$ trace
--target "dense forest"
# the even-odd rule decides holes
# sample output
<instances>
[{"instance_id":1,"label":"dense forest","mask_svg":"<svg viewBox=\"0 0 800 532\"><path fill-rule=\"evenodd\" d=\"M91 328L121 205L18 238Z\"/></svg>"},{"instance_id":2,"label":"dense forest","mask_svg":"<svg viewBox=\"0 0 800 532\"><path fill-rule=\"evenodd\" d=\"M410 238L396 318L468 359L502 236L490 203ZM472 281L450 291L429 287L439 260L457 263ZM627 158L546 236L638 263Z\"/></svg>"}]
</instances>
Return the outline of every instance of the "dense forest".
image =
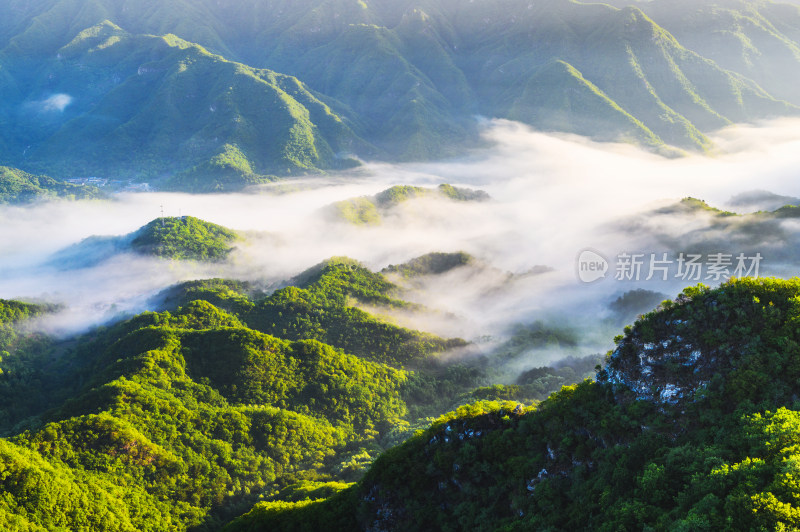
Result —
<instances>
[{"instance_id":1,"label":"dense forest","mask_svg":"<svg viewBox=\"0 0 800 532\"><path fill-rule=\"evenodd\" d=\"M376 530L584 530L674 529L679 530L790 530L799 526L796 483L800 422L797 308L800 280L733 280L719 288L693 287L640 319L620 336L596 379L565 387L541 403L526 406L515 401L477 402L454 410L379 458L360 482L348 488L302 485L260 504L225 530Z\"/></svg>"},{"instance_id":2,"label":"dense forest","mask_svg":"<svg viewBox=\"0 0 800 532\"><path fill-rule=\"evenodd\" d=\"M154 220L137 231L132 235L131 248L138 253L172 259L183 260L217 261L224 260L232 250L232 243L241 238L237 233L224 227L201 220L191 216L182 216L178 218L167 217Z\"/></svg>"},{"instance_id":3,"label":"dense forest","mask_svg":"<svg viewBox=\"0 0 800 532\"><path fill-rule=\"evenodd\" d=\"M398 286L349 259L335 258L307 270L286 287L267 295L249 283L216 279L178 284L160 296L164 310L141 314L64 343L24 326L57 308L3 301L2 413L2 517L5 528L118 530L211 529L241 530L472 529L482 530L667 528L719 530L723 528L788 529L798 525L793 475L798 443L798 335L795 321L800 281L736 279L718 288L693 287L627 326L606 358L567 359L555 367L533 368L507 384L497 384L498 364L542 342L572 343L569 332L536 325L522 327L489 358L440 359L438 354L465 346L465 341L404 329L355 307L360 302L388 308L408 306ZM401 266L408 273L445 257L436 255Z\"/></svg>"},{"instance_id":4,"label":"dense forest","mask_svg":"<svg viewBox=\"0 0 800 532\"><path fill-rule=\"evenodd\" d=\"M800 192L796 178L800 95L800 0L161 0L1 0L0 5L0 531L347 532L355 531L800 530L800 277Z\"/></svg>"},{"instance_id":5,"label":"dense forest","mask_svg":"<svg viewBox=\"0 0 800 532\"><path fill-rule=\"evenodd\" d=\"M63 270L73 270L96 266L123 253L131 253L142 256L155 257L170 261L193 261L211 263L216 263L226 261L237 244L245 239L244 235L225 227L190 216L157 218L129 234L114 236L93 235L57 251L49 257L48 264Z\"/></svg>"},{"instance_id":6,"label":"dense forest","mask_svg":"<svg viewBox=\"0 0 800 532\"><path fill-rule=\"evenodd\" d=\"M160 295L164 311L148 312L66 341L33 332L25 325L56 308L3 302L2 402L5 406L0 425L3 434L2 521L7 528L116 530L217 529L264 497L293 499L310 489L316 494L337 492L357 482L374 459L455 406L478 400L539 400L562 385L590 375L599 359L575 360L554 368L541 368L517 384L497 385L498 370L484 358L440 360L439 353L465 347L466 342L403 328L356 308L360 302L392 309L414 306L398 298L402 289L352 260L336 257L302 273L288 286L267 295L247 283L217 279L179 284Z\"/></svg>"},{"instance_id":7,"label":"dense forest","mask_svg":"<svg viewBox=\"0 0 800 532\"><path fill-rule=\"evenodd\" d=\"M309 0L295 3L273 0L239 2L160 0L129 1L9 0L0 5L0 119L9 126L0 130L0 160L29 172L63 178L88 175L145 181L166 189L199 192L232 191L290 176L354 168L364 160L426 160L452 156L479 142L481 117L514 120L541 130L573 133L598 139L636 143L668 156L716 149L710 133L729 124L797 114L799 6L777 1L707 0L693 2L616 0L602 4L570 1L487 0L467 3L448 0Z\"/></svg>"}]
</instances>

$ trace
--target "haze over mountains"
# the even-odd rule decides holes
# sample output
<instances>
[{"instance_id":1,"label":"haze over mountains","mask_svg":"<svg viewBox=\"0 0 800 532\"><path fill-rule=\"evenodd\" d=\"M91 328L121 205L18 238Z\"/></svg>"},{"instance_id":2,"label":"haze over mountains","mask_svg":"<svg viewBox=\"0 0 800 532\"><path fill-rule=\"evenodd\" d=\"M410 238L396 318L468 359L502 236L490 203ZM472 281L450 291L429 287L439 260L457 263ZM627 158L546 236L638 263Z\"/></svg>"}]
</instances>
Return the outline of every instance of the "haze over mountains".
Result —
<instances>
[{"instance_id":1,"label":"haze over mountains","mask_svg":"<svg viewBox=\"0 0 800 532\"><path fill-rule=\"evenodd\" d=\"M796 114L800 100L795 89L800 78L800 8L770 1L614 2L615 6L568 1L488 0L478 2L389 0L222 1L11 0L0 6L0 117L0 156L9 165L62 177L93 175L138 178L178 190L231 190L279 176L351 167L358 159L419 160L452 155L477 136L476 116L517 120L545 130L577 133L600 139L636 142L672 155L676 150L714 150L707 133L734 122Z\"/></svg>"},{"instance_id":2,"label":"haze over mountains","mask_svg":"<svg viewBox=\"0 0 800 532\"><path fill-rule=\"evenodd\" d=\"M583 2L560 0L4 0L0 13L0 529L121 531L666 530L800 530L800 280L800 227L799 2L708 0ZM598 278L582 276L585 256Z\"/></svg>"}]
</instances>

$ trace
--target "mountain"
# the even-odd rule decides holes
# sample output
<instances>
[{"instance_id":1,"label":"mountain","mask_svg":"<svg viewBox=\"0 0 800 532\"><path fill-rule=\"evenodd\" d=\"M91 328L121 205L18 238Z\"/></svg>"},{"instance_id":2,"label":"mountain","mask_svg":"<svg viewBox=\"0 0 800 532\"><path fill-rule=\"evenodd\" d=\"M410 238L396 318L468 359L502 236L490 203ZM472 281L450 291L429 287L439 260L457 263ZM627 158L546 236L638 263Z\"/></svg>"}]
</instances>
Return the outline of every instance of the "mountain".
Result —
<instances>
[{"instance_id":1,"label":"mountain","mask_svg":"<svg viewBox=\"0 0 800 532\"><path fill-rule=\"evenodd\" d=\"M411 308L382 275L340 257L310 268L291 286L267 296L245 283L221 280L194 281L173 287L164 297L169 310L148 312L64 341L27 331L29 321L60 309L0 300L0 401L4 405L0 419L0 466L4 472L1 478L0 523L7 529L165 530L216 529L251 507L260 493L302 493L297 484L316 486L315 493L333 492L351 485L380 452L397 444L429 421L427 416L474 397L524 397L521 387L481 387L491 379L487 370L439 355L464 345L464 341L398 327L352 306L361 302ZM564 382L574 382L567 369L542 368L542 376L558 372L557 383L537 383L539 393L548 393Z\"/></svg>"},{"instance_id":2,"label":"mountain","mask_svg":"<svg viewBox=\"0 0 800 532\"><path fill-rule=\"evenodd\" d=\"M747 192L741 193L731 198L728 202L730 206L736 209L748 209L754 211L767 210L771 211L787 205L796 205L800 204L800 198L788 196L783 196L761 190L754 190Z\"/></svg>"},{"instance_id":3,"label":"mountain","mask_svg":"<svg viewBox=\"0 0 800 532\"><path fill-rule=\"evenodd\" d=\"M604 140L626 140L674 155L669 145L691 150L713 150L708 132L731 123L796 114L800 102L794 90L800 58L800 7L790 4L725 0L675 3L670 0L589 4L567 0L494 0L466 3L449 0L332 0L219 2L210 0L186 1L44 0L35 3L13 0L0 5L0 120L9 126L0 130L0 157L29 172L46 172L59 178L86 175L135 177L169 189L197 191L234 190L283 176L350 168L360 159L419 160L455 155L477 140L476 115L517 120L543 130L577 133Z\"/></svg>"},{"instance_id":4,"label":"mountain","mask_svg":"<svg viewBox=\"0 0 800 532\"><path fill-rule=\"evenodd\" d=\"M135 232L131 245L134 252L166 258L184 260L220 261L225 259L232 250L232 244L241 238L236 232L221 226L207 222L191 216L183 216L179 218L170 217L156 219Z\"/></svg>"},{"instance_id":5,"label":"mountain","mask_svg":"<svg viewBox=\"0 0 800 532\"><path fill-rule=\"evenodd\" d=\"M794 469L798 444L798 330L795 321L800 293L799 280L737 279L716 288L691 287L626 328L600 368L601 358L566 359L551 367L529 368L512 384L497 384L499 366L530 349L577 345L575 332L538 323L521 326L496 352L469 355L464 342L400 327L358 308L424 310L403 300L403 288L352 260L334 257L305 271L284 288L266 295L249 283L216 279L183 283L162 294L163 307L65 341L30 331L31 319L45 319L59 308L8 301L0 301L0 398L2 402L0 460L3 468L0 522L7 528L87 528L98 530L225 529L229 530L516 529L723 528L729 521L766 529L796 526ZM392 270L411 277L445 275L475 262L466 254L429 254ZM657 296L651 293L630 293L616 302L623 312ZM712 210L695 199L683 208ZM581 380L595 368L596 380ZM714 217L736 218L711 210Z\"/></svg>"},{"instance_id":6,"label":"mountain","mask_svg":"<svg viewBox=\"0 0 800 532\"><path fill-rule=\"evenodd\" d=\"M458 187L447 184L441 184L435 189L404 185L397 185L382 191L372 197L366 196L348 199L337 202L325 209L325 214L334 221L343 221L355 225L373 226L382 224L386 215L391 213L395 207L408 201L420 198L442 199L467 202L478 202L490 200L490 196L484 191Z\"/></svg>"},{"instance_id":7,"label":"mountain","mask_svg":"<svg viewBox=\"0 0 800 532\"><path fill-rule=\"evenodd\" d=\"M464 252L448 253L434 252L413 259L405 263L398 265L390 265L385 268L382 273L387 274L397 274L404 278L413 278L419 276L432 275L436 275L447 272L453 269L468 265L477 262L475 258Z\"/></svg>"},{"instance_id":8,"label":"mountain","mask_svg":"<svg viewBox=\"0 0 800 532\"><path fill-rule=\"evenodd\" d=\"M85 29L36 66L54 88L50 97L32 101L24 95L48 90L35 81L21 88L20 117L26 127L8 141L31 147L25 157L53 161L47 170L63 175L66 170L84 175L129 175L158 178L164 173L175 174L165 186L193 190L226 190L269 179L265 174L283 174L336 166L334 151L349 134L339 117L294 78L233 63L169 34L163 37L130 35L108 21ZM32 72L28 57L13 55L5 63L18 81ZM215 178L215 185L193 184L197 173Z\"/></svg>"},{"instance_id":9,"label":"mountain","mask_svg":"<svg viewBox=\"0 0 800 532\"><path fill-rule=\"evenodd\" d=\"M649 210L621 221L617 224L624 234L648 235L665 251L670 250L676 257L681 253L699 254L708 256L719 253L730 255L735 268L739 255L768 257L775 272L798 259L797 246L798 240L793 228L795 221L800 215L800 206L790 203L776 209L783 201L794 201L793 197L777 196L755 196L758 202L765 201L772 205L763 205L773 209L740 214L716 208L697 198L685 198L679 202L665 207ZM668 219L690 221L697 225L667 228L662 222ZM750 210L748 203L744 203L746 210Z\"/></svg>"},{"instance_id":10,"label":"mountain","mask_svg":"<svg viewBox=\"0 0 800 532\"><path fill-rule=\"evenodd\" d=\"M70 269L90 267L98 264L120 253L133 253L173 260L189 260L209 262L223 262L233 250L235 243L243 238L240 234L230 229L190 216L158 218L135 231L126 235L116 236L91 236L78 243L58 251L49 259L48 264L63 269Z\"/></svg>"},{"instance_id":11,"label":"mountain","mask_svg":"<svg viewBox=\"0 0 800 532\"><path fill-rule=\"evenodd\" d=\"M797 25L800 19L796 3L749 2L741 0L722 2L692 2L683 0L676 2L664 2L640 3L641 9L690 49L713 61L724 69L757 81L762 88L777 98L788 101L796 101L794 88L800 79L796 66L800 53ZM768 68L762 61L768 55L771 63Z\"/></svg>"},{"instance_id":12,"label":"mountain","mask_svg":"<svg viewBox=\"0 0 800 532\"><path fill-rule=\"evenodd\" d=\"M7 204L21 204L57 198L70 199L85 199L100 198L104 195L95 186L72 184L43 175L33 175L14 168L0 166L0 203Z\"/></svg>"},{"instance_id":13,"label":"mountain","mask_svg":"<svg viewBox=\"0 0 800 532\"><path fill-rule=\"evenodd\" d=\"M225 530L314 530L324 525L328 530L514 530L725 529L786 529L798 526L795 477L798 454L798 329L795 320L800 283L796 281L740 279L714 289L694 286L639 320L620 337L596 380L564 388L539 405L525 406L515 402L480 402L462 407L438 419L431 427L381 456L357 485L331 492L300 490L293 498L264 501Z\"/></svg>"}]
</instances>

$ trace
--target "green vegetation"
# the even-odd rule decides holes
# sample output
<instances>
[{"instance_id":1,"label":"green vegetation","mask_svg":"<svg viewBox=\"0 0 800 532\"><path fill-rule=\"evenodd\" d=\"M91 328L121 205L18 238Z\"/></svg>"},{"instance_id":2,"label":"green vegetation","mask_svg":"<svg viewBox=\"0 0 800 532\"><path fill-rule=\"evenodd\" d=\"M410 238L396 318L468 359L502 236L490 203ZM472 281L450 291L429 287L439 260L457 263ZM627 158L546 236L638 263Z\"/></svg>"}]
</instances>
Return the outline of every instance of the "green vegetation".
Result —
<instances>
[{"instance_id":1,"label":"green vegetation","mask_svg":"<svg viewBox=\"0 0 800 532\"><path fill-rule=\"evenodd\" d=\"M391 187L373 196L353 198L334 203L328 210L334 219L347 222L356 225L365 225L369 226L380 225L383 221L383 216L390 212L392 208L416 198L442 198L454 201L485 201L491 198L485 191L457 187L447 184L443 184L435 189L405 185L399 185Z\"/></svg>"},{"instance_id":2,"label":"green vegetation","mask_svg":"<svg viewBox=\"0 0 800 532\"><path fill-rule=\"evenodd\" d=\"M47 307L41 305L7 300L0 300L0 323L5 324L13 324L18 322L41 314L46 311Z\"/></svg>"},{"instance_id":3,"label":"green vegetation","mask_svg":"<svg viewBox=\"0 0 800 532\"><path fill-rule=\"evenodd\" d=\"M470 264L474 262L474 258L465 252L448 253L434 252L416 258L400 265L389 265L383 271L383 273L395 273L400 275L405 278L411 278L419 276L441 274L456 268Z\"/></svg>"},{"instance_id":4,"label":"green vegetation","mask_svg":"<svg viewBox=\"0 0 800 532\"><path fill-rule=\"evenodd\" d=\"M334 155L346 144L360 143L330 107L295 78L231 61L173 35L131 35L107 20L100 19L56 47L44 60L37 52L34 59L17 48L3 64L25 94L45 92L30 75L36 72L56 72L62 86L52 98L61 98L64 107L54 108L48 99L36 102L15 100L13 105L25 106L24 122L8 142L23 149L30 144L24 168L37 167L61 176L70 173L142 179L164 188L206 192L235 190L274 179L275 175L295 175L347 166L355 161Z\"/></svg>"},{"instance_id":5,"label":"green vegetation","mask_svg":"<svg viewBox=\"0 0 800 532\"><path fill-rule=\"evenodd\" d=\"M4 433L16 423L41 409L49 400L43 379L43 366L47 361L47 356L54 343L52 339L27 327L27 321L57 309L51 305L30 304L16 301L0 300L0 402L3 406L0 410L0 434Z\"/></svg>"},{"instance_id":6,"label":"green vegetation","mask_svg":"<svg viewBox=\"0 0 800 532\"><path fill-rule=\"evenodd\" d=\"M207 222L191 216L160 218L152 221L135 233L131 245L132 249L138 253L179 260L221 261L225 259L232 250L232 244L240 238L237 233L221 226Z\"/></svg>"},{"instance_id":7,"label":"green vegetation","mask_svg":"<svg viewBox=\"0 0 800 532\"><path fill-rule=\"evenodd\" d=\"M542 130L576 133L599 139L637 143L672 157L687 150L714 151L708 133L728 124L797 113L800 52L798 6L769 1L755 2L673 1L590 3L563 0L510 7L500 0L488 0L463 6L441 0L366 3L347 0L317 0L291 5L247 2L234 6L210 0L144 0L134 8L112 0L96 0L86 7L71 0L46 0L24 5L16 0L0 5L0 115L7 126L0 133L0 156L11 165L61 178L76 174L141 179L163 188L204 192L236 190L286 176L352 168L360 159L416 160L449 157L480 141L475 115L518 120Z\"/></svg>"},{"instance_id":8,"label":"green vegetation","mask_svg":"<svg viewBox=\"0 0 800 532\"><path fill-rule=\"evenodd\" d=\"M233 249L234 244L242 239L241 235L230 229L189 216L157 218L134 232L120 236L92 236L61 250L53 254L49 262L51 265L64 270L77 269L94 266L120 253L131 252L175 260L191 260L211 262L224 261ZM205 281L197 281L195 288L202 292ZM243 289L241 284L232 283L234 290ZM230 293L220 296L231 297ZM218 288L215 284L213 290Z\"/></svg>"},{"instance_id":9,"label":"green vegetation","mask_svg":"<svg viewBox=\"0 0 800 532\"><path fill-rule=\"evenodd\" d=\"M239 315L251 310L255 304L251 300L262 295L248 282L218 279L188 281L167 289L161 296L164 308L175 308L184 306L195 300L204 300L223 310Z\"/></svg>"},{"instance_id":10,"label":"green vegetation","mask_svg":"<svg viewBox=\"0 0 800 532\"><path fill-rule=\"evenodd\" d=\"M736 212L726 211L711 206L703 200L690 197L683 198L679 203L672 206L661 209L657 212L666 214L677 213L691 214L700 213L705 213L721 217L737 216Z\"/></svg>"},{"instance_id":11,"label":"green vegetation","mask_svg":"<svg viewBox=\"0 0 800 532\"><path fill-rule=\"evenodd\" d=\"M497 348L400 326L382 314L434 312L404 300L404 288L448 272L490 270L476 258L460 253L431 253L377 273L349 258L335 257L308 270L273 292L255 283L223 279L192 280L164 291L159 308L64 339L40 331L57 306L0 300L0 530L332 530L800 530L800 280L737 279L712 289L699 284L672 300L638 289L609 302L608 327L656 306L625 328L609 355L584 356L581 331L545 322L518 324ZM475 115L517 120L540 129L641 144L663 154L714 150L707 133L732 123L797 113L800 100L800 7L766 0L545 1L337 0L222 2L215 0L6 0L0 11L0 160L24 170L0 166L0 204L99 197L99 191L37 174L136 178L167 190L226 192L288 176L345 170L367 160L415 160L448 157L479 141ZM61 267L81 267L129 250L174 260L225 261L241 235L193 217L157 219L128 236L91 238L53 257ZM692 239L664 238L665 245L724 252L712 239L728 238L740 248L797 252L783 220L800 217L800 206L739 216L687 197L680 204L648 214L652 226L676 214L708 225L690 227ZM374 226L413 201L487 201L486 193L443 184L436 188L400 186L330 206L335 220ZM543 367L530 366L550 352L575 355Z\"/></svg>"},{"instance_id":12,"label":"green vegetation","mask_svg":"<svg viewBox=\"0 0 800 532\"><path fill-rule=\"evenodd\" d=\"M458 187L455 187L449 184L440 184L436 190L439 194L454 200L461 201L486 201L492 198L484 191Z\"/></svg>"},{"instance_id":13,"label":"green vegetation","mask_svg":"<svg viewBox=\"0 0 800 532\"><path fill-rule=\"evenodd\" d=\"M439 352L466 344L460 339L443 339L432 334L402 328L374 317L357 307L359 303L396 308L415 308L409 304L392 297L398 289L381 275L372 272L350 259L332 259L302 274L298 279L299 286L292 286L277 291L267 298L257 303L243 318L252 328L284 338L294 339L307 338L315 339L368 359L395 365L403 365L424 359Z\"/></svg>"},{"instance_id":14,"label":"green vegetation","mask_svg":"<svg viewBox=\"0 0 800 532\"><path fill-rule=\"evenodd\" d=\"M575 67L561 60L557 60L538 68L536 72L528 81L525 89L509 110L509 118L532 124L545 131L567 131L608 140L631 139L648 146L658 146L664 142L640 121L631 115L592 82L587 80ZM598 131L598 126L601 122L604 126L604 131ZM562 89L566 86L570 87L569 92Z\"/></svg>"},{"instance_id":15,"label":"green vegetation","mask_svg":"<svg viewBox=\"0 0 800 532\"><path fill-rule=\"evenodd\" d=\"M411 310L416 307L399 299L400 290L379 273L371 272L352 259L334 258L304 272L290 286L267 296L249 283L219 279L186 282L161 294L168 311L146 313L63 342L26 330L30 319L54 308L2 301L3 339L0 428L7 438L0 441L0 482L4 495L0 503L3 526L35 529L150 530L216 529L253 507L295 521L297 509L342 497L350 502L313 515L331 527L348 528L353 486L381 453L400 443L444 411L479 397L518 397L528 392L526 385L493 386L487 362L442 361L437 354L465 343L397 327L354 307L359 303Z\"/></svg>"},{"instance_id":16,"label":"green vegetation","mask_svg":"<svg viewBox=\"0 0 800 532\"><path fill-rule=\"evenodd\" d=\"M218 155L191 168L180 172L171 178L166 187L171 189L197 193L234 191L239 190L247 186L262 184L274 181L278 177L266 175L259 175L255 173L249 160L237 147L226 144Z\"/></svg>"},{"instance_id":17,"label":"green vegetation","mask_svg":"<svg viewBox=\"0 0 800 532\"><path fill-rule=\"evenodd\" d=\"M795 526L795 493L791 465L798 459L800 330L794 320L800 313L800 280L740 279L712 290L700 284L640 318L619 337L596 381L570 385L593 373L598 357L565 359L555 366L528 369L514 383L498 384L499 369L533 349L573 349L576 332L536 323L516 328L511 338L493 355L453 361L439 359L436 353L464 343L395 327L353 307L357 304L411 309L396 286L350 259L334 258L299 275L295 285L266 296L247 283L216 279L183 283L163 295L172 310L146 313L63 344L26 330L30 319L54 308L2 301L3 350L1 385L4 439L0 441L4 526L109 530L217 529L348 530L363 528L414 529L537 529L724 528L729 521L764 530ZM429 257L416 262L426 270Z\"/></svg>"},{"instance_id":18,"label":"green vegetation","mask_svg":"<svg viewBox=\"0 0 800 532\"><path fill-rule=\"evenodd\" d=\"M347 221L355 225L379 225L382 221L381 215L376 205L370 198L364 197L360 197L341 201L335 203L333 207L337 218Z\"/></svg>"},{"instance_id":19,"label":"green vegetation","mask_svg":"<svg viewBox=\"0 0 800 532\"><path fill-rule=\"evenodd\" d=\"M663 301L669 298L664 294L643 289L635 289L626 292L609 304L609 309L614 312L614 316L615 326L620 327L630 323L643 314L658 306Z\"/></svg>"},{"instance_id":20,"label":"green vegetation","mask_svg":"<svg viewBox=\"0 0 800 532\"><path fill-rule=\"evenodd\" d=\"M597 382L588 381L564 388L533 408L513 402L480 402L457 409L405 443L384 453L359 483L327 498L258 505L226 530L258 529L311 530L324 518L339 528L512 530L727 529L777 530L798 527L794 464L799 458L800 405L797 401L797 383L800 378L800 329L797 325L800 280L741 279L712 290L702 286L687 289L677 299L642 317L620 338Z\"/></svg>"},{"instance_id":21,"label":"green vegetation","mask_svg":"<svg viewBox=\"0 0 800 532\"><path fill-rule=\"evenodd\" d=\"M233 512L250 494L308 479L324 478L341 469L335 455L356 456L382 433L403 422L407 410L397 391L407 377L404 371L366 361L309 339L290 343L244 327L240 319L199 299L173 312L147 313L82 339L64 356L72 362L50 370L64 373L59 386L72 389L71 400L28 423L31 427L3 442L4 510L39 526L90 527L97 530L159 530L205 524L213 529L216 518L210 512L223 506ZM42 489L37 505L30 494ZM26 308L9 302L8 309ZM103 517L112 506L117 510Z\"/></svg>"},{"instance_id":22,"label":"green vegetation","mask_svg":"<svg viewBox=\"0 0 800 532\"><path fill-rule=\"evenodd\" d=\"M768 198L767 204L758 205L764 210L753 211L752 205L741 214L716 208L699 199L685 198L678 203L650 211L633 223L638 225L671 248L673 258L678 259L683 252L685 258L692 254L710 257L720 253L732 259L730 273L734 274L739 266L744 266L737 273L746 272L754 263L751 258L760 254L762 259L781 262L794 261L798 256L797 248L793 243L795 237L784 220L800 217L800 208L791 203L775 209L782 199L786 201L793 198ZM669 218L674 221L675 217L691 223L676 233L673 226L667 227L660 222ZM739 257L743 255L746 260L742 264ZM754 270L746 275L756 275Z\"/></svg>"},{"instance_id":23,"label":"green vegetation","mask_svg":"<svg viewBox=\"0 0 800 532\"><path fill-rule=\"evenodd\" d=\"M433 190L427 188L407 185L397 185L380 192L374 196L374 201L378 207L385 208L391 207L418 197L425 197L433 194Z\"/></svg>"},{"instance_id":24,"label":"green vegetation","mask_svg":"<svg viewBox=\"0 0 800 532\"><path fill-rule=\"evenodd\" d=\"M34 175L15 169L0 165L0 204L17 204L58 198L72 200L97 198L102 197L101 191L95 187L88 185L77 185L61 181L42 175Z\"/></svg>"}]
</instances>

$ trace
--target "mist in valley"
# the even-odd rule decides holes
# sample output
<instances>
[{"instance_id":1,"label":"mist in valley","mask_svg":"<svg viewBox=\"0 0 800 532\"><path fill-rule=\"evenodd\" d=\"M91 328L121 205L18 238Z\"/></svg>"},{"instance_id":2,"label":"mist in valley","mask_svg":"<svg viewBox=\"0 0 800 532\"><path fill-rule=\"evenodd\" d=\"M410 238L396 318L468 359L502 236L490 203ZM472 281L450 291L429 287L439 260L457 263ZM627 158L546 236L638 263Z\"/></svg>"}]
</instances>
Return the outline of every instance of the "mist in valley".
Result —
<instances>
[{"instance_id":1,"label":"mist in valley","mask_svg":"<svg viewBox=\"0 0 800 532\"><path fill-rule=\"evenodd\" d=\"M431 252L467 252L474 261L441 274L406 279L391 277L406 289L401 297L427 307L427 311L403 314L383 309L368 309L406 326L475 342L474 351L489 352L509 336L513 325L538 323L575 332L577 343L536 348L513 364L516 372L567 357L606 352L622 326L653 306L659 295L674 296L697 281L659 273L649 280L646 263L638 279L616 280L615 259L624 254L677 258L680 253L715 253L761 255L759 275L794 276L800 266L800 221L796 218L721 217L711 209L674 208L681 199L689 196L740 214L778 206L785 199L799 198L800 120L782 120L720 130L713 136L716 153L668 159L626 144L596 143L580 137L535 132L517 123L499 120L486 123L484 135L491 145L460 159L430 163L365 165L348 173L286 180L233 194L203 195L160 193L118 194L108 201L54 202L0 207L0 298L60 303L63 310L38 322L46 331L63 336L144 310L157 310L157 293L180 281L216 277L251 281L268 292L330 256L348 256L377 271ZM129 234L162 214L166 216L190 215L242 232L246 237L225 262L214 264L172 261L123 252L94 256L87 250L84 263L60 261L64 251L92 236L120 236ZM337 201L373 195L394 185L433 187L443 183L487 191L492 200L480 202L455 201L435 196L417 198L389 208L378 225L357 225L330 219L329 206ZM590 283L580 281L575 260L587 248L609 261L605 277ZM712 286L724 280L703 276L698 280Z\"/></svg>"}]
</instances>

